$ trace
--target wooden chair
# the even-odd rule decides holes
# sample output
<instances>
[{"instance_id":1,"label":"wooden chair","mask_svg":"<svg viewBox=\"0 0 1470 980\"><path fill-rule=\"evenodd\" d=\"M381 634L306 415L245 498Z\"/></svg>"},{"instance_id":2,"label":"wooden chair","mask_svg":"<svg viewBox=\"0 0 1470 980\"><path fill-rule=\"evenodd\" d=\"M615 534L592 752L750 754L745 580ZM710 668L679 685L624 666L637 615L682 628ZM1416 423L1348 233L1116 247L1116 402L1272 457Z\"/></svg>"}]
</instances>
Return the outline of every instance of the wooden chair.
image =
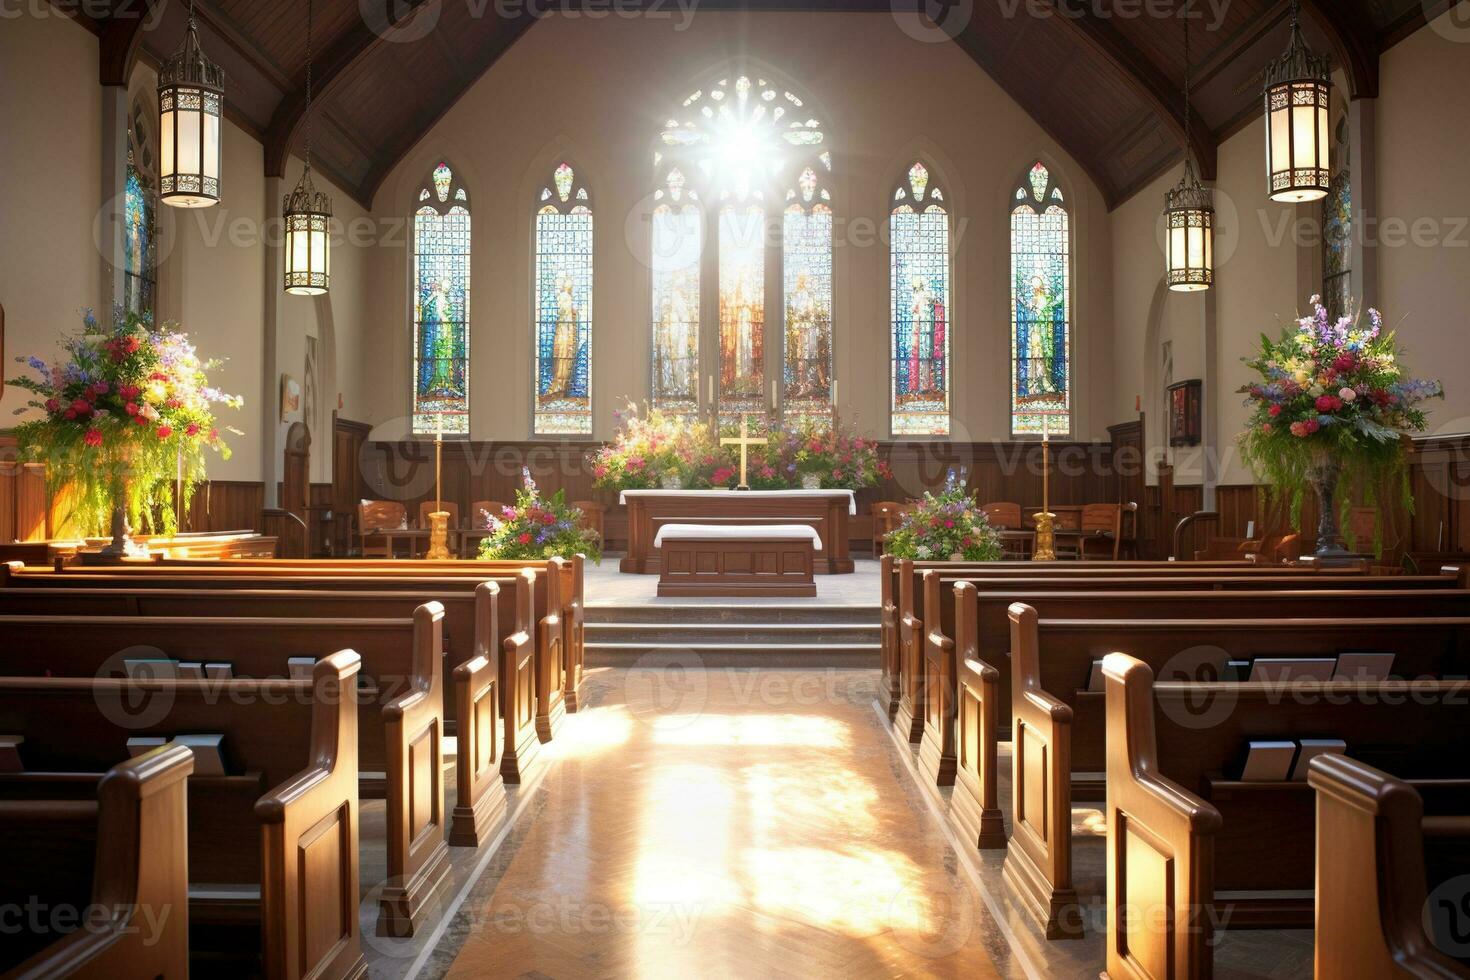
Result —
<instances>
[{"instance_id":1,"label":"wooden chair","mask_svg":"<svg viewBox=\"0 0 1470 980\"><path fill-rule=\"evenodd\" d=\"M448 525L452 529L458 529L460 525L458 503L449 501L440 501L440 507L450 515ZM422 528L429 528L429 514L435 510L435 502L431 500L420 503L418 510L418 526Z\"/></svg>"},{"instance_id":2,"label":"wooden chair","mask_svg":"<svg viewBox=\"0 0 1470 980\"><path fill-rule=\"evenodd\" d=\"M1078 559L1086 559L1089 544L1101 542L1104 547L1111 541L1111 560L1118 561L1122 542L1122 520L1124 505L1113 503L1084 504L1081 514L1080 529L1081 535L1078 539Z\"/></svg>"},{"instance_id":3,"label":"wooden chair","mask_svg":"<svg viewBox=\"0 0 1470 980\"><path fill-rule=\"evenodd\" d=\"M600 502L589 500L579 500L572 503L573 507L581 511L582 517L581 522L582 526L596 533L600 545L604 540L604 529L605 507Z\"/></svg>"},{"instance_id":4,"label":"wooden chair","mask_svg":"<svg viewBox=\"0 0 1470 980\"><path fill-rule=\"evenodd\" d=\"M880 501L872 504L870 510L872 521L872 540L873 554L875 558L883 556L887 537L898 525L910 508L908 505L894 501Z\"/></svg>"},{"instance_id":5,"label":"wooden chair","mask_svg":"<svg viewBox=\"0 0 1470 980\"><path fill-rule=\"evenodd\" d=\"M405 505L400 501L378 500L363 500L358 504L357 523L361 557L378 557L391 558L393 547L391 539L375 532L390 528L398 528L404 526L407 514Z\"/></svg>"},{"instance_id":6,"label":"wooden chair","mask_svg":"<svg viewBox=\"0 0 1470 980\"><path fill-rule=\"evenodd\" d=\"M470 513L469 527L476 529L484 529L488 524L485 514L498 518L507 505L499 501L489 500L480 500L472 503Z\"/></svg>"},{"instance_id":7,"label":"wooden chair","mask_svg":"<svg viewBox=\"0 0 1470 980\"><path fill-rule=\"evenodd\" d=\"M981 509L990 524L1000 532L1003 551L1006 557L1023 558L1027 556L1029 543L1034 541L1034 532L1025 528L1020 504L1011 502L992 502L981 505Z\"/></svg>"}]
</instances>

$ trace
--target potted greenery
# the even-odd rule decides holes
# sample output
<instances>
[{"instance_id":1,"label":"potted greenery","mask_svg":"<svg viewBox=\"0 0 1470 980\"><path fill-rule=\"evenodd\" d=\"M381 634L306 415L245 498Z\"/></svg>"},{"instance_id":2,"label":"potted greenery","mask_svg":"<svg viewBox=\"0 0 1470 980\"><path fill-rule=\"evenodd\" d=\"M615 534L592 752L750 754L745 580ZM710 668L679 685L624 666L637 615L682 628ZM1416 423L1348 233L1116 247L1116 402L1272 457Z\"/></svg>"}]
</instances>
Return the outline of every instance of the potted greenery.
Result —
<instances>
[{"instance_id":1,"label":"potted greenery","mask_svg":"<svg viewBox=\"0 0 1470 980\"><path fill-rule=\"evenodd\" d=\"M1369 308L1365 324L1359 316L1345 315L1332 322L1317 295L1310 300L1314 310L1275 341L1263 334L1256 354L1243 360L1258 378L1240 389L1252 411L1247 427L1238 440L1244 458L1288 506L1292 525L1299 530L1303 495L1308 486L1316 495L1321 509L1315 558L1330 562L1348 557L1337 528L1354 496L1370 506L1378 501L1380 486L1396 486L1404 508L1413 512L1407 461L1410 434L1426 429L1426 414L1417 406L1427 399L1444 395L1440 382L1406 378L1394 332L1383 333L1381 313Z\"/></svg>"},{"instance_id":2,"label":"potted greenery","mask_svg":"<svg viewBox=\"0 0 1470 980\"><path fill-rule=\"evenodd\" d=\"M601 552L597 533L583 524L583 511L566 503L564 490L559 490L550 498L543 498L527 467L522 469L522 489L517 491L515 505L504 508L501 513L488 515L490 535L481 540L479 558L484 559L536 560L557 557L570 557L579 553L600 564Z\"/></svg>"},{"instance_id":3,"label":"potted greenery","mask_svg":"<svg viewBox=\"0 0 1470 980\"><path fill-rule=\"evenodd\" d=\"M886 551L896 558L918 560L995 561L1003 557L999 535L975 500L951 473L944 490L938 493L926 492L923 498L907 512L887 540Z\"/></svg>"}]
</instances>

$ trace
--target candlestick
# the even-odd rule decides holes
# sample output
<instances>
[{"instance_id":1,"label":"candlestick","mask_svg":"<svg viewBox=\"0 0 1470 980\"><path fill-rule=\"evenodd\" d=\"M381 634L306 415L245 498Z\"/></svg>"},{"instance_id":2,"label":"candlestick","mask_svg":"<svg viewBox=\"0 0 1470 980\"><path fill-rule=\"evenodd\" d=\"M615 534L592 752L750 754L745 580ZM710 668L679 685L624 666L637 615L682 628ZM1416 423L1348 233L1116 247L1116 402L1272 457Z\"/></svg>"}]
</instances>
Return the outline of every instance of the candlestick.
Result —
<instances>
[{"instance_id":1,"label":"candlestick","mask_svg":"<svg viewBox=\"0 0 1470 980\"><path fill-rule=\"evenodd\" d=\"M429 515L430 531L429 543L425 557L429 560L441 560L448 559L450 555L447 545L447 524L449 515L442 508L442 453L443 413L436 413L435 463L435 485L436 499L434 512Z\"/></svg>"},{"instance_id":2,"label":"candlestick","mask_svg":"<svg viewBox=\"0 0 1470 980\"><path fill-rule=\"evenodd\" d=\"M1036 561L1048 561L1056 559L1054 529L1055 515L1049 511L1049 416L1043 413L1043 436L1041 448L1043 474L1043 498L1041 512L1035 515L1036 531L1032 559Z\"/></svg>"}]
</instances>

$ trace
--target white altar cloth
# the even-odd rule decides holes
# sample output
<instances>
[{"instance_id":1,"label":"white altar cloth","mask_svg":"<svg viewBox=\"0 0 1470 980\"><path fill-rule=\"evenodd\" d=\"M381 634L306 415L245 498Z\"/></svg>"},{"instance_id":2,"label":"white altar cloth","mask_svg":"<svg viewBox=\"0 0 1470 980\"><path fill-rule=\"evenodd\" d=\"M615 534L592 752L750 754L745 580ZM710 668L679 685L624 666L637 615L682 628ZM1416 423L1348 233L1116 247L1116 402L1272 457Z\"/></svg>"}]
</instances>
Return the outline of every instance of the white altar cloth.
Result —
<instances>
[{"instance_id":1,"label":"white altar cloth","mask_svg":"<svg viewBox=\"0 0 1470 980\"><path fill-rule=\"evenodd\" d=\"M764 491L756 490L745 491L725 490L689 490L636 489L621 491L618 503L625 505L629 497L638 496L654 497L661 496L687 496L693 494L707 494L711 496L738 497L764 497L819 496L845 495L848 500L848 512L852 517L857 515L855 494L852 490L829 489L793 489Z\"/></svg>"},{"instance_id":2,"label":"white altar cloth","mask_svg":"<svg viewBox=\"0 0 1470 980\"><path fill-rule=\"evenodd\" d=\"M661 547L666 537L673 539L799 540L810 540L814 551L822 550L820 537L813 527L806 525L756 525L742 526L672 523L661 526L655 538L654 547Z\"/></svg>"}]
</instances>

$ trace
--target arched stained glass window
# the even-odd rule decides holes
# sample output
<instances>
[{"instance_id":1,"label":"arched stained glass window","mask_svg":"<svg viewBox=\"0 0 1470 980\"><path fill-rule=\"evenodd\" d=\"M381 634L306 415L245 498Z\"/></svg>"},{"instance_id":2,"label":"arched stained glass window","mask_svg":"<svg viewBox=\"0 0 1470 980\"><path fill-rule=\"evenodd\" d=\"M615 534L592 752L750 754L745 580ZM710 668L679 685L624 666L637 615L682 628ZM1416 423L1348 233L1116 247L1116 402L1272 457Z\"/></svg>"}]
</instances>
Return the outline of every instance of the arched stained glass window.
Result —
<instances>
[{"instance_id":1,"label":"arched stained glass window","mask_svg":"<svg viewBox=\"0 0 1470 980\"><path fill-rule=\"evenodd\" d=\"M687 187L687 178L679 168L671 168L664 174L663 187L655 192L655 205L652 218L652 402L655 407L674 414L692 416L699 408L700 263L702 251L702 217L698 203L698 192Z\"/></svg>"},{"instance_id":2,"label":"arched stained glass window","mask_svg":"<svg viewBox=\"0 0 1470 980\"><path fill-rule=\"evenodd\" d=\"M1352 275L1352 184L1349 164L1350 138L1347 115L1343 114L1339 118L1334 134L1332 169L1327 197L1323 200L1323 276L1322 301L1333 321L1351 312L1353 304Z\"/></svg>"},{"instance_id":3,"label":"arched stained glass window","mask_svg":"<svg viewBox=\"0 0 1470 980\"><path fill-rule=\"evenodd\" d=\"M891 425L893 436L950 434L950 327L952 320L950 293L950 225L945 192L927 165L918 160L911 165L892 194L893 206L890 217L891 281Z\"/></svg>"},{"instance_id":4,"label":"arched stained glass window","mask_svg":"<svg viewBox=\"0 0 1470 980\"><path fill-rule=\"evenodd\" d=\"M1024 174L1013 192L1010 230L1012 313L1011 433L1015 435L1071 433L1070 370L1070 218L1063 192L1042 162L1037 162Z\"/></svg>"},{"instance_id":5,"label":"arched stained glass window","mask_svg":"<svg viewBox=\"0 0 1470 980\"><path fill-rule=\"evenodd\" d=\"M782 404L786 419L830 419L832 412L833 342L832 331L833 214L824 161L818 160L800 170L794 186L787 189L783 227L783 303L785 330Z\"/></svg>"},{"instance_id":6,"label":"arched stained glass window","mask_svg":"<svg viewBox=\"0 0 1470 980\"><path fill-rule=\"evenodd\" d=\"M135 104L129 122L124 197L124 249L122 305L125 311L151 317L154 312L157 277L156 250L157 216L153 177L155 171L151 144L147 135L147 117L141 104Z\"/></svg>"},{"instance_id":7,"label":"arched stained glass window","mask_svg":"<svg viewBox=\"0 0 1470 980\"><path fill-rule=\"evenodd\" d=\"M822 126L799 95L761 75L732 72L691 93L670 115L660 132L654 160L659 178L653 225L653 402L656 407L685 414L713 410L727 423L746 413L764 416L773 405L798 414L831 412L831 201L825 182L831 163ZM703 301L714 322L700 323L699 309ZM713 239L712 255L701 254L705 239ZM701 385L701 370L711 373Z\"/></svg>"},{"instance_id":8,"label":"arched stained glass window","mask_svg":"<svg viewBox=\"0 0 1470 980\"><path fill-rule=\"evenodd\" d=\"M563 161L556 166L538 196L535 223L535 404L533 428L536 435L592 435L591 371L593 256L593 214L590 194L571 165Z\"/></svg>"},{"instance_id":9,"label":"arched stained glass window","mask_svg":"<svg viewBox=\"0 0 1470 980\"><path fill-rule=\"evenodd\" d=\"M419 192L414 222L413 261L414 303L414 388L412 428L413 434L432 434L440 430L449 435L469 435L469 318L471 231L468 195L446 162L436 165Z\"/></svg>"}]
</instances>

